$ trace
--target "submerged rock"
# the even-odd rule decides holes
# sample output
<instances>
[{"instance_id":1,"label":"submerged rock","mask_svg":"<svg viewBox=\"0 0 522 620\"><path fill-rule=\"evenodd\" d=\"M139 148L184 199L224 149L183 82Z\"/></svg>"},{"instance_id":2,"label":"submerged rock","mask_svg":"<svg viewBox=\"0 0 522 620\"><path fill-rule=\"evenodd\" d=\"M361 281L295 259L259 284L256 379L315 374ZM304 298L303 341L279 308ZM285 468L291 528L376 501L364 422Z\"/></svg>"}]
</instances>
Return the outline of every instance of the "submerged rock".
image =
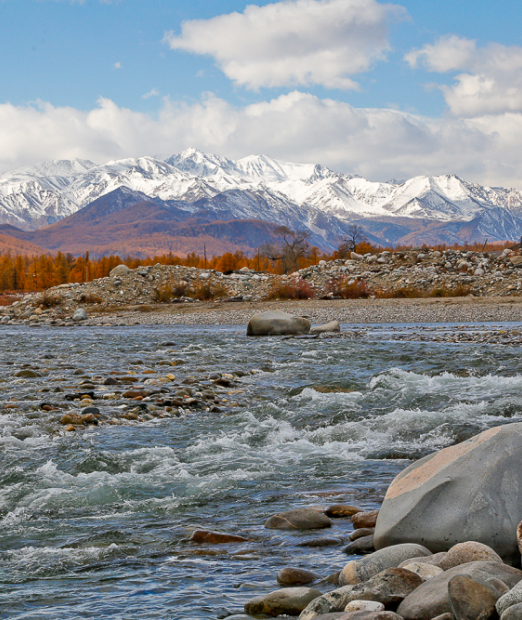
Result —
<instances>
[{"instance_id":1,"label":"submerged rock","mask_svg":"<svg viewBox=\"0 0 522 620\"><path fill-rule=\"evenodd\" d=\"M307 606L313 600L321 596L321 591L312 588L296 587L294 588L286 588L271 592L265 595L259 596L251 600L245 604L245 613L255 616L264 615L273 617L285 614L290 615L299 615Z\"/></svg>"},{"instance_id":2,"label":"submerged rock","mask_svg":"<svg viewBox=\"0 0 522 620\"><path fill-rule=\"evenodd\" d=\"M514 423L490 429L462 443L450 447L428 456L411 465L395 478L388 490L377 521L374 543L377 549L404 542L423 544L434 552L448 550L457 543L475 541L488 545L506 562L515 564L520 562L516 531L522 517L522 423Z\"/></svg>"},{"instance_id":3,"label":"submerged rock","mask_svg":"<svg viewBox=\"0 0 522 620\"><path fill-rule=\"evenodd\" d=\"M331 520L324 514L313 509L307 508L297 509L274 515L265 522L265 528L270 529L295 530L305 530L331 527Z\"/></svg>"}]
</instances>

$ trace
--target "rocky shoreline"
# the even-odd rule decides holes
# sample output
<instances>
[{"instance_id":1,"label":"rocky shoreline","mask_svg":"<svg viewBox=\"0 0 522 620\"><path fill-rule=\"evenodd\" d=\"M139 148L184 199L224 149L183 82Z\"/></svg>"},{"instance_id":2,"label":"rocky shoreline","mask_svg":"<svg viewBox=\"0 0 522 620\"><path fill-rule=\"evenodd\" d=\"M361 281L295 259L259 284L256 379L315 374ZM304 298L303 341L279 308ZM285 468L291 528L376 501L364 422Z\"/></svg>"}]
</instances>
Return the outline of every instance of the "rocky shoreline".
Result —
<instances>
[{"instance_id":1,"label":"rocky shoreline","mask_svg":"<svg viewBox=\"0 0 522 620\"><path fill-rule=\"evenodd\" d=\"M188 267L159 265L130 269L124 265L117 266L108 277L81 284L63 284L41 293L27 295L20 301L0 309L0 324L69 325L79 323L96 325L133 324L193 325L198 324L245 324L254 313L275 308L307 316L314 322L323 323L334 320L344 323L399 323L483 321L518 321L522 316L522 256L509 250L499 253L487 253L423 250L360 256L353 253L348 260L324 261L286 276L257 272L244 268L236 272L225 273ZM271 300L277 287L296 288L313 297L296 300ZM364 292L368 299L346 299L346 287ZM395 294L407 298L394 298Z\"/></svg>"}]
</instances>

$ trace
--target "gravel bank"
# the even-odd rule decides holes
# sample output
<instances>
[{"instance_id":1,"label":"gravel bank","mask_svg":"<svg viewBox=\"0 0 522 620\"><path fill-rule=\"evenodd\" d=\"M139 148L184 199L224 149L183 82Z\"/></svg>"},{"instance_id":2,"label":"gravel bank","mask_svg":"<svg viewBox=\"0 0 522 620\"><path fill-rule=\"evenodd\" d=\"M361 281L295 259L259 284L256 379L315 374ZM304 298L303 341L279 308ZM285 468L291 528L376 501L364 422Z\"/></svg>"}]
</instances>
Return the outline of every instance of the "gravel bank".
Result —
<instances>
[{"instance_id":1,"label":"gravel bank","mask_svg":"<svg viewBox=\"0 0 522 620\"><path fill-rule=\"evenodd\" d=\"M101 313L98 315L90 313L89 324L105 324L214 325L245 325L254 313L276 309L295 314L308 316L313 324L324 323L336 319L343 323L359 324L394 323L450 323L473 322L513 322L522 320L522 297L502 298L476 298L467 297L446 299L404 299L336 300L307 300L297 301L225 303L221 302L147 306L119 308L116 314Z\"/></svg>"}]
</instances>

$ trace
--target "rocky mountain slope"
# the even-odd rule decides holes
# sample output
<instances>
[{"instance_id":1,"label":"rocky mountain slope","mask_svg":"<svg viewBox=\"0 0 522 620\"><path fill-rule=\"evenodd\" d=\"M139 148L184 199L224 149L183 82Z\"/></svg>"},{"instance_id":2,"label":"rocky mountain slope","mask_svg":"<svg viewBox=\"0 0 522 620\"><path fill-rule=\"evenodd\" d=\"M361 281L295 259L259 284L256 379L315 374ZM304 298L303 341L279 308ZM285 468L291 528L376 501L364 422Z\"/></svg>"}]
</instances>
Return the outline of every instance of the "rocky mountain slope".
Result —
<instances>
[{"instance_id":1,"label":"rocky mountain slope","mask_svg":"<svg viewBox=\"0 0 522 620\"><path fill-rule=\"evenodd\" d=\"M164 160L148 157L124 159L99 165L83 160L49 162L32 168L25 168L0 175L0 222L26 231L39 229L73 215L106 195L112 198L103 205L104 217L121 209L124 194L115 190L127 189L125 209L132 203L149 202L176 215L171 218L181 221L204 211L208 221L254 220L286 225L293 229L309 229L315 244L325 249L334 248L350 223L356 222L364 227L372 240L384 243L423 243L518 239L522 233L522 192L510 189L483 187L451 175L412 178L404 182L371 182L360 177L335 172L320 165L280 162L263 155L246 157L236 161L190 149ZM82 226L90 226L91 222L84 219Z\"/></svg>"}]
</instances>

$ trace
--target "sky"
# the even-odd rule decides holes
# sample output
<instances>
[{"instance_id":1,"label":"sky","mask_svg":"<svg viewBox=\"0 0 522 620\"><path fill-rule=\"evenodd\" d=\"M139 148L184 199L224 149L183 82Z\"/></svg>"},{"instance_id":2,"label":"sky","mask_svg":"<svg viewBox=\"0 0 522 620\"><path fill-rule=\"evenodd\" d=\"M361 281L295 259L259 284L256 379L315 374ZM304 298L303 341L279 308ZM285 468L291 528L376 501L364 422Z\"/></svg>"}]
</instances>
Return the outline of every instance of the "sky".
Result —
<instances>
[{"instance_id":1,"label":"sky","mask_svg":"<svg viewBox=\"0 0 522 620\"><path fill-rule=\"evenodd\" d=\"M406 0L388 3L375 0L294 0L249 2L233 0L0 0L0 173L48 160L80 158L98 162L147 155L165 157L190 147L236 159L252 154L265 154L279 160L323 164L335 170L382 181L422 175L456 174L466 180L493 186L522 188L522 7L513 0Z\"/></svg>"}]
</instances>

